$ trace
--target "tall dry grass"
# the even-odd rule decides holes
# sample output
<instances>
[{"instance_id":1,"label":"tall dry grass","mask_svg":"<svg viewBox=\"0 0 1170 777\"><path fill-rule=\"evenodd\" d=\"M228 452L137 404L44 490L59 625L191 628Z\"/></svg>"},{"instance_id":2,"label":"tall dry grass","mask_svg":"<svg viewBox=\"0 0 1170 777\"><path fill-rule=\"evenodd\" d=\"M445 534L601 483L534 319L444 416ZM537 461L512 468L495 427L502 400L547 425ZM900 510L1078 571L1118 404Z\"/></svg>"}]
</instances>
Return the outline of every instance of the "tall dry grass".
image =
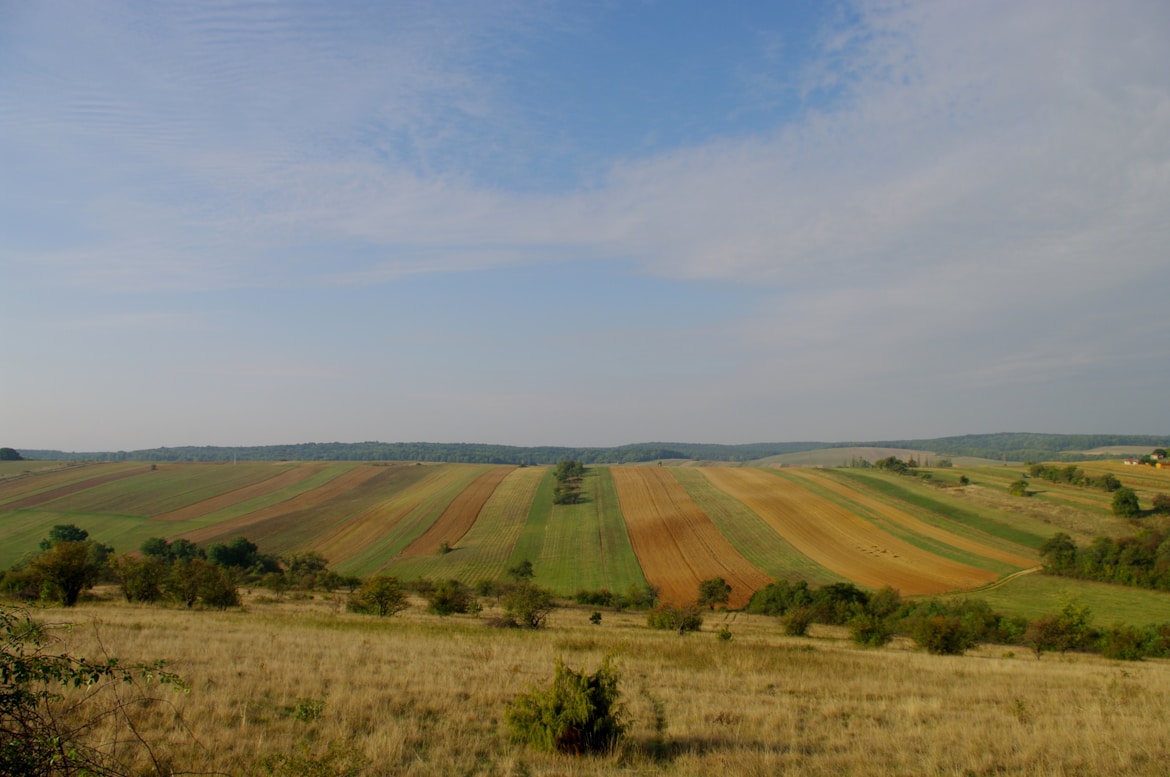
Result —
<instances>
[{"instance_id":1,"label":"tall dry grass","mask_svg":"<svg viewBox=\"0 0 1170 777\"><path fill-rule=\"evenodd\" d=\"M934 657L916 651L904 640L880 651L855 648L840 631L814 629L812 638L788 638L772 619L736 614L709 616L703 632L684 636L647 630L642 613L604 614L601 625L590 625L587 610L559 610L542 633L491 630L473 616L441 619L416 608L393 620L346 614L334 600L318 598L308 602L250 603L246 611L201 612L110 603L46 612L46 619L75 621L64 646L76 654L108 653L129 662L162 658L191 685L188 695L159 688L160 699L141 716L142 731L174 769L245 775L266 773L263 760L276 756L322 757L329 746L362 759L366 775L580 775L668 773L681 776L740 775L1165 775L1170 769L1167 703L1170 699L1170 663L1113 663L1094 656L1005 656L1005 648L986 647L965 657ZM606 654L615 656L632 725L625 743L608 757L576 758L532 752L510 742L503 723L506 706L518 693L551 680L555 658L593 670ZM734 639L721 642L711 631L726 623Z\"/></svg>"}]
</instances>

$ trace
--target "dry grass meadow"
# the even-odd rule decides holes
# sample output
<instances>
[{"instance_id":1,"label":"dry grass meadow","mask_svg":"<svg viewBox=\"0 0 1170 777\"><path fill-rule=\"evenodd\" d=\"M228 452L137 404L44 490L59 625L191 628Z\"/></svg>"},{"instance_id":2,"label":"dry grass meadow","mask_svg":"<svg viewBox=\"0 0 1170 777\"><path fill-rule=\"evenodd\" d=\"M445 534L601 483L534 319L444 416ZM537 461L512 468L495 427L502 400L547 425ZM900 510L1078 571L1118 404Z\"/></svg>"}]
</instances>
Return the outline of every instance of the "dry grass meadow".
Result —
<instances>
[{"instance_id":1,"label":"dry grass meadow","mask_svg":"<svg viewBox=\"0 0 1170 777\"><path fill-rule=\"evenodd\" d=\"M221 774L504 775L670 774L683 776L738 775L1166 775L1170 770L1170 663L1115 663L1096 656L1046 654L1040 661L1025 651L988 646L962 657L935 657L917 651L905 640L877 650L854 647L843 632L816 626L808 638L785 637L774 619L737 613L710 613L701 632L683 636L646 629L644 614L603 612L600 625L589 623L590 610L560 609L540 632L492 630L485 625L491 607L480 616L433 617L417 607L389 620L343 613L338 598L320 595L310 600L276 602L255 598L241 611L216 612L127 605L114 600L37 613L42 620L75 623L60 646L78 654L118 656L123 662L163 659L191 686L186 694L162 686L150 690L159 700L139 713L140 728L168 769ZM550 681L556 659L591 671L609 654L616 662L631 726L624 742L606 757L574 757L534 752L509 741L504 712L517 693ZM726 624L734 637L720 641L714 631Z\"/></svg>"}]
</instances>

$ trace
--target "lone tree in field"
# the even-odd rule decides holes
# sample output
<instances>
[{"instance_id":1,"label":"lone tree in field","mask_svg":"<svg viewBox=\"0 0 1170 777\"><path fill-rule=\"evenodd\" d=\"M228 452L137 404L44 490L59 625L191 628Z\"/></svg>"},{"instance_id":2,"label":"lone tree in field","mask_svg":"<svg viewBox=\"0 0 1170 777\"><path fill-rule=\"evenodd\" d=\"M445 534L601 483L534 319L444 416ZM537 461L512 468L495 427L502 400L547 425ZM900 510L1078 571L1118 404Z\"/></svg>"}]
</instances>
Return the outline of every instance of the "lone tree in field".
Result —
<instances>
[{"instance_id":1,"label":"lone tree in field","mask_svg":"<svg viewBox=\"0 0 1170 777\"><path fill-rule=\"evenodd\" d=\"M727 605L732 588L722 577L716 577L711 579L700 582L698 589L699 593L697 603L701 607L706 606L713 610L716 604Z\"/></svg>"},{"instance_id":2,"label":"lone tree in field","mask_svg":"<svg viewBox=\"0 0 1170 777\"><path fill-rule=\"evenodd\" d=\"M15 449L8 447L0 447L0 461L20 461L24 460L22 455Z\"/></svg>"},{"instance_id":3,"label":"lone tree in field","mask_svg":"<svg viewBox=\"0 0 1170 777\"><path fill-rule=\"evenodd\" d=\"M534 568L532 563L529 559L525 559L507 570L507 574L516 581L531 580L534 576Z\"/></svg>"},{"instance_id":4,"label":"lone tree in field","mask_svg":"<svg viewBox=\"0 0 1170 777\"><path fill-rule=\"evenodd\" d=\"M523 582L512 585L503 596L502 602L508 617L521 627L535 629L542 627L547 617L556 606L552 594L548 591L529 582Z\"/></svg>"}]
</instances>

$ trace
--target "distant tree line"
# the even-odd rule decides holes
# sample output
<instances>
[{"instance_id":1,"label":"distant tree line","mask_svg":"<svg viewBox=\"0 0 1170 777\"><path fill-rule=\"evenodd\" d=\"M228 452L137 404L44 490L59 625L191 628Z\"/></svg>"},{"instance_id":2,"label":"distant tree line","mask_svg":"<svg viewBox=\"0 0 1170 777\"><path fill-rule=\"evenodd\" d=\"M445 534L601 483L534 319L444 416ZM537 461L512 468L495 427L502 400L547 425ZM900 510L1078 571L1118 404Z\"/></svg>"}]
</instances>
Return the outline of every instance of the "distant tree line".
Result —
<instances>
[{"instance_id":1,"label":"distant tree line","mask_svg":"<svg viewBox=\"0 0 1170 777\"><path fill-rule=\"evenodd\" d=\"M928 450L944 456L965 456L1016 461L1061 461L1112 457L1106 456L1088 457L1078 452L1108 446L1167 447L1170 438L1141 435L1063 435L1020 433L1005 433L925 439L880 441L755 443L735 445L652 442L610 447L527 447L466 443L312 443L242 447L188 446L109 452L67 452L55 450L24 450L24 458L55 460L174 461L206 462L291 460L408 461L491 464L550 465L568 459L588 464L621 464L676 459L700 461L751 461L771 456L826 448L877 447Z\"/></svg>"}]
</instances>

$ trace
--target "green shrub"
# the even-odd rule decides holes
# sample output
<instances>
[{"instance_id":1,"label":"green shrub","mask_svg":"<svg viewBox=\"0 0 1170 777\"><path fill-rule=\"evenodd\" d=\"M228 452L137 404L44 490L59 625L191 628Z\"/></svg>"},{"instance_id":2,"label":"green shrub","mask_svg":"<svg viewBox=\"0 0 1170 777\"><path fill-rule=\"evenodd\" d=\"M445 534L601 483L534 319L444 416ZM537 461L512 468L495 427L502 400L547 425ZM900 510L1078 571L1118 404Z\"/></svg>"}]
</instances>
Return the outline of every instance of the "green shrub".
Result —
<instances>
[{"instance_id":1,"label":"green shrub","mask_svg":"<svg viewBox=\"0 0 1170 777\"><path fill-rule=\"evenodd\" d=\"M975 643L974 637L958 615L935 615L917 618L913 626L911 635L916 644L934 655L961 655Z\"/></svg>"},{"instance_id":2,"label":"green shrub","mask_svg":"<svg viewBox=\"0 0 1170 777\"><path fill-rule=\"evenodd\" d=\"M513 738L540 750L564 752L577 755L610 751L618 742L626 730L624 706L620 703L619 674L607 657L593 674L571 670L558 658L552 684L547 690L536 690L518 696L506 713L506 721Z\"/></svg>"},{"instance_id":3,"label":"green shrub","mask_svg":"<svg viewBox=\"0 0 1170 777\"><path fill-rule=\"evenodd\" d=\"M848 624L851 638L854 643L871 647L880 647L889 643L893 636L893 629L888 620L870 613L863 612L854 617Z\"/></svg>"},{"instance_id":4,"label":"green shrub","mask_svg":"<svg viewBox=\"0 0 1170 777\"><path fill-rule=\"evenodd\" d=\"M702 625L702 616L700 610L695 606L681 607L666 605L652 611L648 614L647 623L650 628L664 630L674 630L682 634L700 629Z\"/></svg>"},{"instance_id":5,"label":"green shrub","mask_svg":"<svg viewBox=\"0 0 1170 777\"><path fill-rule=\"evenodd\" d=\"M430 611L441 616L445 616L456 613L467 613L473 597L469 588L457 580L451 579L435 584L427 596Z\"/></svg>"},{"instance_id":6,"label":"green shrub","mask_svg":"<svg viewBox=\"0 0 1170 777\"><path fill-rule=\"evenodd\" d=\"M1148 654L1146 643L1148 636L1147 632L1140 628L1132 626L1119 626L1105 633L1102 637L1100 646L1103 656L1108 659L1138 661L1143 659Z\"/></svg>"},{"instance_id":7,"label":"green shrub","mask_svg":"<svg viewBox=\"0 0 1170 777\"><path fill-rule=\"evenodd\" d=\"M809 627L813 622L815 618L815 612L811 606L799 606L789 609L783 618L784 630L787 635L792 636L805 636Z\"/></svg>"},{"instance_id":8,"label":"green shrub","mask_svg":"<svg viewBox=\"0 0 1170 777\"><path fill-rule=\"evenodd\" d=\"M523 627L533 629L542 628L547 617L555 607L555 603L550 592L529 582L523 582L512 585L503 596L503 603L506 614Z\"/></svg>"}]
</instances>

